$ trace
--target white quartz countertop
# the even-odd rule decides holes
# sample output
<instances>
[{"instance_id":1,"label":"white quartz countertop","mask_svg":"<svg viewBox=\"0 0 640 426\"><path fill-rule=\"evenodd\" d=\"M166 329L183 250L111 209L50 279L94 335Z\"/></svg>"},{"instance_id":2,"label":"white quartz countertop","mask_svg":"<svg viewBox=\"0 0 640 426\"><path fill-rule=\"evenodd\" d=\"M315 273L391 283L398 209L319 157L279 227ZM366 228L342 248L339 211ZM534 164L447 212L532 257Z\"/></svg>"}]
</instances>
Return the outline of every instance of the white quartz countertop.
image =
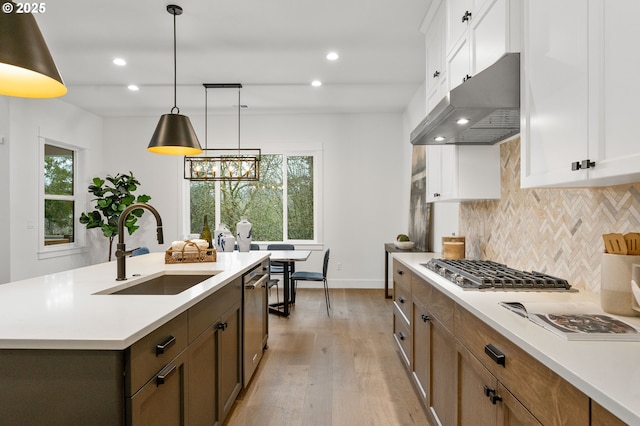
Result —
<instances>
[{"instance_id":1,"label":"white quartz countertop","mask_svg":"<svg viewBox=\"0 0 640 426\"><path fill-rule=\"evenodd\" d=\"M269 256L269 251L253 251L245 253L217 253L217 262L177 264L164 264L164 252L126 258L127 281L116 281L116 261L110 262L0 285L0 349L80 349L123 350L153 330L191 307ZM95 294L114 287L128 287L164 272L191 274L217 274L212 277L176 295L117 295Z\"/></svg>"},{"instance_id":2,"label":"white quartz countertop","mask_svg":"<svg viewBox=\"0 0 640 426\"><path fill-rule=\"evenodd\" d=\"M582 291L574 293L485 291L466 291L421 265L433 257L440 258L440 253L393 253L392 256L416 273L429 281L463 307L505 336L598 403L629 424L640 424L640 342L606 341L568 341L499 305L500 301L529 301L560 302L589 301L599 305L599 296ZM640 318L616 316L629 323L640 329Z\"/></svg>"}]
</instances>

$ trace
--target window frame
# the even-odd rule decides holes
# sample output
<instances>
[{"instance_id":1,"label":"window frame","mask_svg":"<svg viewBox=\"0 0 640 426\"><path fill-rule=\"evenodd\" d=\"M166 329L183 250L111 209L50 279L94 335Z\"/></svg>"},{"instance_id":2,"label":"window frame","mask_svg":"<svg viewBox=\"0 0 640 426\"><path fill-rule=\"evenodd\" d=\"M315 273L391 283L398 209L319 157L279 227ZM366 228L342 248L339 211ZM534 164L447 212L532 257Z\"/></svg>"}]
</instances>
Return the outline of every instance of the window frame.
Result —
<instances>
[{"instance_id":1,"label":"window frame","mask_svg":"<svg viewBox=\"0 0 640 426\"><path fill-rule=\"evenodd\" d=\"M76 146L65 143L45 137L39 137L39 166L38 217L38 259L44 259L80 253L84 251L85 235L78 220L83 210L85 197L79 194L79 183L82 178L80 171L81 167L83 154L82 149ZM45 194L45 145L53 146L72 151L74 156L73 173L73 195L57 195ZM50 245L45 245L45 200L61 200L74 202L74 224L73 228L74 232L74 241L70 243L65 243Z\"/></svg>"},{"instance_id":2,"label":"window frame","mask_svg":"<svg viewBox=\"0 0 640 426\"><path fill-rule=\"evenodd\" d=\"M288 236L288 217L287 204L288 198L287 163L286 159L290 157L309 156L313 157L313 180L314 192L313 196L314 208L313 214L314 220L313 240L284 239L283 241L253 241L256 243L265 246L271 243L284 243L293 244L297 247L308 249L321 249L323 245L322 241L323 229L323 214L322 196L323 190L322 186L323 178L323 151L320 149L297 150L283 149L278 149L268 150L262 149L262 155L283 155L283 203L283 237ZM190 181L185 179L184 184L183 223L183 233L188 238L197 238L199 234L191 233L190 226ZM216 202L213 227L215 228L220 223L221 215L217 202L221 197L220 182L215 182L214 195ZM236 224L227 224L233 232ZM247 220L251 221L250 216Z\"/></svg>"}]
</instances>

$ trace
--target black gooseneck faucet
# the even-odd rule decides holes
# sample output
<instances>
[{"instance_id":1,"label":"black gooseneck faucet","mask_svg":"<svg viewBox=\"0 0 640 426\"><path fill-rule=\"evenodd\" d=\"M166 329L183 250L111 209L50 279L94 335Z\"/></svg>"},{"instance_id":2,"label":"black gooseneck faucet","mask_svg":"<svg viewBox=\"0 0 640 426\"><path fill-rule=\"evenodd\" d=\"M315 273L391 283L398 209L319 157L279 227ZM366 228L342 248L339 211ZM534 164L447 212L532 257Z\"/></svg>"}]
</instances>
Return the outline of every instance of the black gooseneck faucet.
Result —
<instances>
[{"instance_id":1,"label":"black gooseneck faucet","mask_svg":"<svg viewBox=\"0 0 640 426\"><path fill-rule=\"evenodd\" d=\"M127 280L126 275L126 266L125 257L131 255L134 250L127 251L124 241L124 226L127 217L133 210L141 208L149 210L155 216L157 224L157 240L160 245L164 243L162 224L162 221L160 216L156 209L150 205L143 203L135 203L126 208L120 215L118 223L118 238L117 249L115 254L117 261L117 281Z\"/></svg>"}]
</instances>

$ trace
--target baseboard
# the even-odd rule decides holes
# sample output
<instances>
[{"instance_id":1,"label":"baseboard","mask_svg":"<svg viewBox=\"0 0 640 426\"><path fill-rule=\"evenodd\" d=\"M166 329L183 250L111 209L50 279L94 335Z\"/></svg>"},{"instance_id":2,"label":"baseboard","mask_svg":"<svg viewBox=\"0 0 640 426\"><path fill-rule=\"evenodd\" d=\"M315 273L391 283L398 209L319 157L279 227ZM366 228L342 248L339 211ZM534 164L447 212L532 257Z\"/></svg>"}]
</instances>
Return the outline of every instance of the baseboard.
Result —
<instances>
[{"instance_id":1,"label":"baseboard","mask_svg":"<svg viewBox=\"0 0 640 426\"><path fill-rule=\"evenodd\" d=\"M364 279L360 280L338 279L334 280L330 279L329 278L328 283L329 288L348 288L371 289L384 289L384 280L366 280ZM310 282L298 281L298 288L322 288L322 282Z\"/></svg>"}]
</instances>

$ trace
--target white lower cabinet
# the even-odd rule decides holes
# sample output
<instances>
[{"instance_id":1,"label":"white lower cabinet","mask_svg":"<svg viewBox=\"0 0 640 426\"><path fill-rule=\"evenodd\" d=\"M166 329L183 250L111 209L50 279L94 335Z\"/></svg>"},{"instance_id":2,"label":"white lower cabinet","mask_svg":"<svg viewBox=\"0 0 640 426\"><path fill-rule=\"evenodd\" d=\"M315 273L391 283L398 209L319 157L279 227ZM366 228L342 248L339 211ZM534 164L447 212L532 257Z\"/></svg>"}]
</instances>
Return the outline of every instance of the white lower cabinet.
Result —
<instances>
[{"instance_id":1,"label":"white lower cabinet","mask_svg":"<svg viewBox=\"0 0 640 426\"><path fill-rule=\"evenodd\" d=\"M426 148L427 162L427 173L426 202L499 199L501 194L500 177L500 145L484 146L433 145Z\"/></svg>"}]
</instances>

